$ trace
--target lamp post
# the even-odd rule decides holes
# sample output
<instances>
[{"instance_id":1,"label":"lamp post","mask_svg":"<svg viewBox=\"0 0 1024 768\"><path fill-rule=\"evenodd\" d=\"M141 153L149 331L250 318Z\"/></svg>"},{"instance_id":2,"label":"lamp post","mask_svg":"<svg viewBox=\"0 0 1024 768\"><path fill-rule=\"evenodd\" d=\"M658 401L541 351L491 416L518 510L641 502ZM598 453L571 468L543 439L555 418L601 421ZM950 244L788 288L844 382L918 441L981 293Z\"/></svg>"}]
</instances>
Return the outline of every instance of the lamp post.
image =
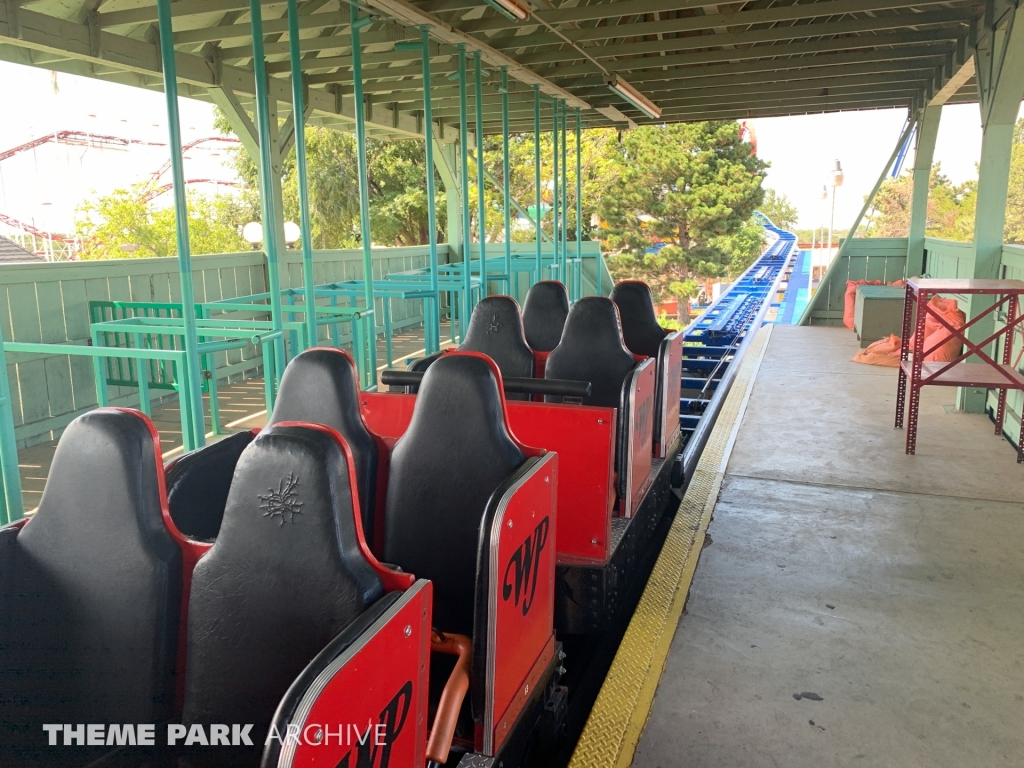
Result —
<instances>
[{"instance_id":1,"label":"lamp post","mask_svg":"<svg viewBox=\"0 0 1024 768\"><path fill-rule=\"evenodd\" d=\"M832 242L834 223L834 217L836 189L843 184L844 176L840 161L836 158L834 168L830 173L830 177L832 188L832 196L831 215L829 228L828 245L828 263L830 266L832 259Z\"/></svg>"},{"instance_id":2,"label":"lamp post","mask_svg":"<svg viewBox=\"0 0 1024 768\"><path fill-rule=\"evenodd\" d=\"M301 231L298 225L294 222L290 221L286 221L284 224L284 234L287 248L291 249L301 237Z\"/></svg>"},{"instance_id":3,"label":"lamp post","mask_svg":"<svg viewBox=\"0 0 1024 768\"><path fill-rule=\"evenodd\" d=\"M253 251L259 250L259 246L263 240L263 228L261 222L254 221L246 224L242 230L242 236L250 245Z\"/></svg>"},{"instance_id":4,"label":"lamp post","mask_svg":"<svg viewBox=\"0 0 1024 768\"><path fill-rule=\"evenodd\" d=\"M814 273L816 258L815 239L821 228L819 225L815 225L812 236L811 261L808 282L808 302L813 294L814 288ZM821 198L823 201L827 199L828 193L827 189L824 184L822 188ZM823 246L823 238L817 238L819 247Z\"/></svg>"}]
</instances>

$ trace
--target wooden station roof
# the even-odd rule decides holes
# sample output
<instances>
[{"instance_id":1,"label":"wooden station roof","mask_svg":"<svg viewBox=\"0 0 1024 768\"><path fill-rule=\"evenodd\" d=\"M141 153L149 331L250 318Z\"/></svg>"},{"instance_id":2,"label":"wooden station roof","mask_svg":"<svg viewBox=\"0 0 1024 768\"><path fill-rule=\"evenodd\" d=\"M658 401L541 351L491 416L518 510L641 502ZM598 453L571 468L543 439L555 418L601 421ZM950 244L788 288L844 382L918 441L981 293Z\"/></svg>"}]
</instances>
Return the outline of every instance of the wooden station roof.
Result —
<instances>
[{"instance_id":1,"label":"wooden station roof","mask_svg":"<svg viewBox=\"0 0 1024 768\"><path fill-rule=\"evenodd\" d=\"M370 135L415 136L422 132L422 81L418 51L395 50L395 42L419 39L418 27L430 27L433 110L445 141L456 137L458 116L457 45L465 44L469 53L470 124L473 118L472 54L478 50L487 70L483 92L485 132L500 133L499 67L509 67L511 130L530 131L533 126L533 86L579 110L588 126L758 117L894 107L914 109L930 102L977 101L972 55L988 39L1010 5L1004 0L757 0L711 4L706 0L519 0L532 11L527 21L511 21L482 0L358 0L376 20L362 31L364 84ZM152 0L6 0L0 4L0 59L155 89L161 88L156 5ZM250 102L254 92L248 0L178 0L171 5L182 95L216 101ZM350 129L354 112L349 4L343 0L299 0L301 45L312 123ZM286 5L279 1L262 3L270 92L286 115L290 98ZM663 110L661 120L654 121L607 88L606 81L618 74ZM544 105L545 127L549 127L550 106Z\"/></svg>"}]
</instances>

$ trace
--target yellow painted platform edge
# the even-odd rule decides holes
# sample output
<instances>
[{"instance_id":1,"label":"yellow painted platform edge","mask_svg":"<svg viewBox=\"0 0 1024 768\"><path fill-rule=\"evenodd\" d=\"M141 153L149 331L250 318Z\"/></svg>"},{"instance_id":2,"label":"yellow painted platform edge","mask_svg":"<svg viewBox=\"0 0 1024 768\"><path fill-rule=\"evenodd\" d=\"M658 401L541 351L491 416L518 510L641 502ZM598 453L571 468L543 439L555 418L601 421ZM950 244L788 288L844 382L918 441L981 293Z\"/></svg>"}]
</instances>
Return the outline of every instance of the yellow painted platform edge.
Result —
<instances>
[{"instance_id":1,"label":"yellow painted platform edge","mask_svg":"<svg viewBox=\"0 0 1024 768\"><path fill-rule=\"evenodd\" d=\"M643 594L628 627L569 764L570 768L629 768L648 719L699 559L708 526L712 517L728 462L773 326L767 325L760 330L743 362L688 487Z\"/></svg>"}]
</instances>

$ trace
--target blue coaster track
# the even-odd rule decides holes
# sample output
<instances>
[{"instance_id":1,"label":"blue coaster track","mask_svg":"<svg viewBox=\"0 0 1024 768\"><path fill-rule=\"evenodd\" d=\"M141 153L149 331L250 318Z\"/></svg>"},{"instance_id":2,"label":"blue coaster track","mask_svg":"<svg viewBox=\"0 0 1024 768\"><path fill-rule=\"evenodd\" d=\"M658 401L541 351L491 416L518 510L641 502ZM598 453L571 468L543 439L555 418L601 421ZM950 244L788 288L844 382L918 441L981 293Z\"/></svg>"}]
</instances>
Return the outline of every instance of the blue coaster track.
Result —
<instances>
[{"instance_id":1,"label":"blue coaster track","mask_svg":"<svg viewBox=\"0 0 1024 768\"><path fill-rule=\"evenodd\" d=\"M716 393L726 383L731 382L730 370L741 357L745 347L744 343L763 322L774 300L785 277L792 268L798 252L796 235L776 226L760 212L755 212L755 216L769 234L772 241L762 254L714 303L708 306L685 330L681 383L680 422L684 438L688 439L696 433L701 422L710 422L718 407L711 408Z\"/></svg>"}]
</instances>

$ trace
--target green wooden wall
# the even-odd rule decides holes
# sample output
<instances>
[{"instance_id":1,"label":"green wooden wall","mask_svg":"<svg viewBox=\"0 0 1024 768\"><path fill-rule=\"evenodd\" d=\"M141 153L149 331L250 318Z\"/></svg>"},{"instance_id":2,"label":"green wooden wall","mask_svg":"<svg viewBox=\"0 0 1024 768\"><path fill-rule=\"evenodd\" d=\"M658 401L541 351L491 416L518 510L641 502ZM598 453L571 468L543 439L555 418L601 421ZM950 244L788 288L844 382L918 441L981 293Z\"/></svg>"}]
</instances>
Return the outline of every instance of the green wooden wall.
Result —
<instances>
[{"instance_id":1,"label":"green wooden wall","mask_svg":"<svg viewBox=\"0 0 1024 768\"><path fill-rule=\"evenodd\" d=\"M155 258L6 265L0 268L0 332L7 341L87 344L89 339L89 300L176 302L181 300L176 258ZM51 357L8 354L7 364L18 444L21 448L56 438L65 425L81 413L97 405L91 360L59 354ZM196 302L205 302L260 293L266 290L265 258L261 252L193 256ZM359 250L315 251L315 280L320 283L362 278L362 256ZM374 249L375 277L428 265L427 246ZM218 354L217 379L251 375L262 363L256 347ZM281 258L283 287L301 287L301 253L288 250ZM421 322L422 302L393 302L393 320L396 328ZM113 405L138 405L138 394L136 389L110 388ZM439 246L439 260L448 261L447 245Z\"/></svg>"},{"instance_id":2,"label":"green wooden wall","mask_svg":"<svg viewBox=\"0 0 1024 768\"><path fill-rule=\"evenodd\" d=\"M878 280L888 283L903 279L906 266L907 238L855 238L848 243L840 256L833 261L814 294L804 316L809 319L808 325L842 326L847 280Z\"/></svg>"}]
</instances>

